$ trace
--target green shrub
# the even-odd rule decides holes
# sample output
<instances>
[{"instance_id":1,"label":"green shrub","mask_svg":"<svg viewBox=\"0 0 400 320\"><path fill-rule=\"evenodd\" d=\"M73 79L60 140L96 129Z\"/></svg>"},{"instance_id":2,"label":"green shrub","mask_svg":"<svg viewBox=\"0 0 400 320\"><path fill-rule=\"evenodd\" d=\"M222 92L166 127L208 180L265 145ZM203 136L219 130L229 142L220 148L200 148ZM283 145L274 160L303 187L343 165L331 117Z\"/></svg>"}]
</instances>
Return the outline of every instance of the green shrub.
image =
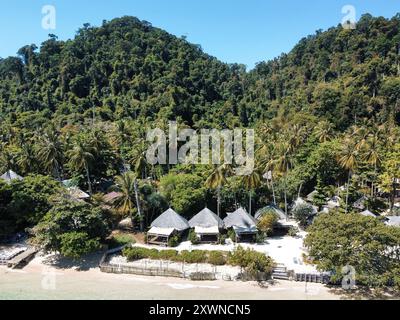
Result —
<instances>
[{"instance_id":1,"label":"green shrub","mask_svg":"<svg viewBox=\"0 0 400 320\"><path fill-rule=\"evenodd\" d=\"M265 242L266 238L266 237L265 233L261 232L258 232L255 238L255 242L258 244L261 244Z\"/></svg>"},{"instance_id":2,"label":"green shrub","mask_svg":"<svg viewBox=\"0 0 400 320\"><path fill-rule=\"evenodd\" d=\"M160 259L161 253L159 250L155 249L150 249L152 250L148 250L148 258L151 259L156 260Z\"/></svg>"},{"instance_id":3,"label":"green shrub","mask_svg":"<svg viewBox=\"0 0 400 320\"><path fill-rule=\"evenodd\" d=\"M234 242L236 242L236 234L234 230L233 229L229 229L231 230L228 230L227 236Z\"/></svg>"},{"instance_id":4,"label":"green shrub","mask_svg":"<svg viewBox=\"0 0 400 320\"><path fill-rule=\"evenodd\" d=\"M163 251L159 251L158 254L159 259L163 260L172 261L177 261L178 259L178 252L175 250L161 250Z\"/></svg>"},{"instance_id":5,"label":"green shrub","mask_svg":"<svg viewBox=\"0 0 400 320\"><path fill-rule=\"evenodd\" d=\"M299 229L297 227L291 226L288 231L288 236L295 237L296 237L299 231Z\"/></svg>"},{"instance_id":6,"label":"green shrub","mask_svg":"<svg viewBox=\"0 0 400 320\"><path fill-rule=\"evenodd\" d=\"M314 216L314 211L313 206L307 203L303 203L305 204L300 204L295 206L292 210L292 213L295 219L299 222L300 226L305 227L307 227L309 223L310 218Z\"/></svg>"},{"instance_id":7,"label":"green shrub","mask_svg":"<svg viewBox=\"0 0 400 320\"><path fill-rule=\"evenodd\" d=\"M188 263L205 263L207 260L207 253L204 251L199 250L189 251L184 250L186 251L182 251L179 256L180 260L180 261Z\"/></svg>"},{"instance_id":8,"label":"green shrub","mask_svg":"<svg viewBox=\"0 0 400 320\"><path fill-rule=\"evenodd\" d=\"M275 212L267 211L262 216L260 220L257 225L258 229L265 234L269 236L273 234L274 228L279 219L279 217Z\"/></svg>"},{"instance_id":9,"label":"green shrub","mask_svg":"<svg viewBox=\"0 0 400 320\"><path fill-rule=\"evenodd\" d=\"M58 237L61 243L60 248L60 252L63 256L72 258L77 259L84 255L95 251L100 248L100 244L99 239L90 239L87 233L83 232L68 232L70 233L65 233Z\"/></svg>"},{"instance_id":10,"label":"green shrub","mask_svg":"<svg viewBox=\"0 0 400 320\"><path fill-rule=\"evenodd\" d=\"M128 261L134 261L142 259L148 258L150 254L150 250L142 248L134 247L128 247L124 249L123 249L122 253L124 257L126 257Z\"/></svg>"},{"instance_id":11,"label":"green shrub","mask_svg":"<svg viewBox=\"0 0 400 320\"><path fill-rule=\"evenodd\" d=\"M228 258L228 264L235 266L239 266L247 272L253 274L258 272L271 273L274 265L274 263L272 259L264 254L256 251L252 249L245 250L243 247L239 246L233 252L229 253Z\"/></svg>"},{"instance_id":12,"label":"green shrub","mask_svg":"<svg viewBox=\"0 0 400 320\"><path fill-rule=\"evenodd\" d=\"M129 262L144 259L160 260L177 262L194 263L209 263L218 266L227 264L227 253L220 251L210 251L198 250L190 251L184 250L186 251L179 252L175 250L163 250L159 251L156 249L149 249L137 247L128 247L123 249L122 253L124 257L126 257ZM238 253L236 253L234 258L238 258ZM230 263L233 265L240 265L236 264Z\"/></svg>"},{"instance_id":13,"label":"green shrub","mask_svg":"<svg viewBox=\"0 0 400 320\"><path fill-rule=\"evenodd\" d=\"M223 245L225 245L225 243L228 237L226 237L228 236L224 234L220 234L218 237L218 244Z\"/></svg>"},{"instance_id":14,"label":"green shrub","mask_svg":"<svg viewBox=\"0 0 400 320\"><path fill-rule=\"evenodd\" d=\"M227 260L227 259L224 253L220 251L210 251L209 254L207 261L209 263L216 266L221 266L226 264Z\"/></svg>"},{"instance_id":15,"label":"green shrub","mask_svg":"<svg viewBox=\"0 0 400 320\"><path fill-rule=\"evenodd\" d=\"M199 244L199 242L200 242L198 237L196 233L195 234L195 230L191 229L188 236L188 240L194 245Z\"/></svg>"},{"instance_id":16,"label":"green shrub","mask_svg":"<svg viewBox=\"0 0 400 320\"><path fill-rule=\"evenodd\" d=\"M130 235L124 234L116 234L118 235L114 235L111 239L110 238L107 242L109 249L112 249L124 246L125 245L134 244L135 242L135 241Z\"/></svg>"},{"instance_id":17,"label":"green shrub","mask_svg":"<svg viewBox=\"0 0 400 320\"><path fill-rule=\"evenodd\" d=\"M178 235L173 235L175 236L171 236L168 241L168 246L171 247L177 247L179 245L180 241L180 239Z\"/></svg>"}]
</instances>

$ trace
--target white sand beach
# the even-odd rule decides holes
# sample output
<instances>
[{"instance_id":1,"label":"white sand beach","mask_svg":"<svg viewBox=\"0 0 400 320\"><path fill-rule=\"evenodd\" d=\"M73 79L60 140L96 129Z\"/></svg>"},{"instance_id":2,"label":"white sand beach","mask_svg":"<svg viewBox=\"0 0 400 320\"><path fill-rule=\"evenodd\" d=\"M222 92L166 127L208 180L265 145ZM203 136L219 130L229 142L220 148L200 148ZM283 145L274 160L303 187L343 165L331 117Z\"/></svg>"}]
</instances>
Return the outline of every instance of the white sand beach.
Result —
<instances>
[{"instance_id":1,"label":"white sand beach","mask_svg":"<svg viewBox=\"0 0 400 320\"><path fill-rule=\"evenodd\" d=\"M100 271L97 266L101 255L95 255L83 260L78 266L72 261L65 259L60 260L53 256L37 257L33 260L22 270L10 270L4 267L0 267L0 299L24 299L35 300L39 299L54 300L62 299L73 300L78 299L101 300L105 299L116 300L122 299L137 300L157 300L161 299L172 300L188 299L193 300L232 300L237 299L260 300L278 300L283 299L304 300L337 299L342 298L330 289L320 284L278 281L263 288L256 282L208 281L192 281L175 278L143 277L144 276L107 274Z\"/></svg>"}]
</instances>

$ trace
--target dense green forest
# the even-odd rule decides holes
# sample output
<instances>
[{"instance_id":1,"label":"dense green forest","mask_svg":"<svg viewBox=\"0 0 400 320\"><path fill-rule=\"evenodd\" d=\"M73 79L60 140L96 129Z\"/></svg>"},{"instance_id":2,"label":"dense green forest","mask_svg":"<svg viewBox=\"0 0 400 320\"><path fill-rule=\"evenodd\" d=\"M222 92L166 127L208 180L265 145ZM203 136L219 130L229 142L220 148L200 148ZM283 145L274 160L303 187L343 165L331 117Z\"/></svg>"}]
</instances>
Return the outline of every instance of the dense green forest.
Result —
<instances>
[{"instance_id":1,"label":"dense green forest","mask_svg":"<svg viewBox=\"0 0 400 320\"><path fill-rule=\"evenodd\" d=\"M17 56L0 59L0 172L12 169L28 179L7 184L0 182L0 210L3 234L35 225L42 219L49 219L55 202L50 200L60 192L52 185L54 180L73 179L80 188L92 194L91 206L98 207L112 184L126 196L118 202L121 216L133 215L146 227L164 209L171 206L188 218L207 204L222 215L241 205L253 212L274 201L289 213L291 200L317 189L316 205L321 205L325 198L339 193L343 200L342 211L350 211L352 203L362 196L366 197L370 208L378 213L393 208L396 188L392 179L400 177L400 151L399 132L400 110L400 13L390 19L363 15L354 30L343 29L340 25L304 38L290 52L270 61L260 63L250 72L241 64L226 64L204 53L200 47L130 16L103 22L102 27L82 26L73 40L61 41L53 34L39 47L33 44L20 48ZM251 176L240 177L231 175L231 170L225 166L149 165L145 160L147 130L156 127L166 129L170 120L176 120L180 127L203 128L255 128L257 136L256 169ZM132 172L121 174L129 163ZM262 178L270 170L270 179ZM337 188L346 185L345 191Z\"/></svg>"}]
</instances>

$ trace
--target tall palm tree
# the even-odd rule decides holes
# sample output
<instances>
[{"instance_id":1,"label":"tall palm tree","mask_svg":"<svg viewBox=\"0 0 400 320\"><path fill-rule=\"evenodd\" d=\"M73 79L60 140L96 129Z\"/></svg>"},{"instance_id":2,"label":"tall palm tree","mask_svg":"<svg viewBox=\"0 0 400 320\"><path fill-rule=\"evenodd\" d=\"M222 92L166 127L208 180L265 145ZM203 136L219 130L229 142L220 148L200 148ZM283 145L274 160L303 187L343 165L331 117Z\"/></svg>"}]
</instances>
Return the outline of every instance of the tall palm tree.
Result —
<instances>
[{"instance_id":1,"label":"tall palm tree","mask_svg":"<svg viewBox=\"0 0 400 320\"><path fill-rule=\"evenodd\" d=\"M261 177L258 171L254 170L251 174L243 176L242 181L246 188L249 192L249 213L251 216L252 212L252 193L255 189L259 187L261 183Z\"/></svg>"},{"instance_id":2,"label":"tall palm tree","mask_svg":"<svg viewBox=\"0 0 400 320\"><path fill-rule=\"evenodd\" d=\"M339 161L338 159L339 165L343 168L348 171L348 179L346 189L346 214L348 211L349 189L351 176L355 169L356 169L358 162L358 152L356 146L353 141L352 139L346 139L343 143L343 144L339 153Z\"/></svg>"},{"instance_id":3,"label":"tall palm tree","mask_svg":"<svg viewBox=\"0 0 400 320\"><path fill-rule=\"evenodd\" d=\"M133 225L133 219L132 210L136 203L136 206L138 211L138 215L141 216L140 201L138 191L137 182L137 178L134 172L126 172L121 175L115 178L115 180L118 190L122 195L116 199L114 203L117 209L121 211L124 214L129 214L131 220ZM142 230L142 223L141 221L141 232Z\"/></svg>"},{"instance_id":4,"label":"tall palm tree","mask_svg":"<svg viewBox=\"0 0 400 320\"><path fill-rule=\"evenodd\" d=\"M97 150L86 141L85 142L84 137L80 137L76 139L71 150L69 150L67 154L69 158L69 165L71 169L76 171L80 171L84 170L85 171L90 194L92 194L92 185L90 177L90 170L94 160Z\"/></svg>"},{"instance_id":5,"label":"tall palm tree","mask_svg":"<svg viewBox=\"0 0 400 320\"><path fill-rule=\"evenodd\" d=\"M34 147L32 143L26 143L21 146L21 151L19 152L18 157L17 163L19 167L23 172L24 173L32 173L36 163L36 153Z\"/></svg>"},{"instance_id":6,"label":"tall palm tree","mask_svg":"<svg viewBox=\"0 0 400 320\"><path fill-rule=\"evenodd\" d=\"M318 138L319 142L324 143L322 142L327 142L331 140L334 134L334 132L333 127L331 123L327 121L322 121L315 127L314 132L315 136Z\"/></svg>"},{"instance_id":7,"label":"tall palm tree","mask_svg":"<svg viewBox=\"0 0 400 320\"><path fill-rule=\"evenodd\" d=\"M59 137L55 130L49 129L42 137L39 141L37 147L37 153L38 159L43 165L46 170L56 178L61 181L61 177L62 165L64 157L63 150L63 146Z\"/></svg>"},{"instance_id":8,"label":"tall palm tree","mask_svg":"<svg viewBox=\"0 0 400 320\"><path fill-rule=\"evenodd\" d=\"M215 165L213 170L208 177L205 183L207 188L214 189L217 191L217 213L220 218L221 215L220 209L221 205L221 187L227 183L227 175L231 173L232 168L228 165Z\"/></svg>"},{"instance_id":9,"label":"tall palm tree","mask_svg":"<svg viewBox=\"0 0 400 320\"><path fill-rule=\"evenodd\" d=\"M284 175L284 179L285 183L284 190L285 212L286 217L288 217L288 213L287 192L287 177L291 164L292 161L290 151L290 146L288 141L281 141L277 146L277 150L276 157L273 161L273 165L276 169L277 170Z\"/></svg>"},{"instance_id":10,"label":"tall palm tree","mask_svg":"<svg viewBox=\"0 0 400 320\"><path fill-rule=\"evenodd\" d=\"M277 204L276 199L274 183L274 160L276 151L275 144L276 143L272 143L272 138L269 142L269 139L266 139L267 143L262 143L261 147L258 150L256 154L260 156L260 166L264 168L264 173L268 175L267 180L267 182L269 179L271 183L271 187L273 198L273 202L275 205Z\"/></svg>"},{"instance_id":11,"label":"tall palm tree","mask_svg":"<svg viewBox=\"0 0 400 320\"><path fill-rule=\"evenodd\" d=\"M371 196L373 197L375 196L375 192L374 183L377 176L377 171L380 164L382 160L380 144L380 140L378 132L374 132L367 140L366 143L366 147L363 156L363 160L364 160L369 164L373 166L374 170L374 175L371 187Z\"/></svg>"}]
</instances>

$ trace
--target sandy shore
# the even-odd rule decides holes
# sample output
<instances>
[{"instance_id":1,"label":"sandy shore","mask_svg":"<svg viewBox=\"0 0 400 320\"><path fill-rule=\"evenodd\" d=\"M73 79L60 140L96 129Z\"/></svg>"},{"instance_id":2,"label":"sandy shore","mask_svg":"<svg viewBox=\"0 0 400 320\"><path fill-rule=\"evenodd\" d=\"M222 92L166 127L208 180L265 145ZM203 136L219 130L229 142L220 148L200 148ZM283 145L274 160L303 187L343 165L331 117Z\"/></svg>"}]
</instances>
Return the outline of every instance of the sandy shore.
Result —
<instances>
[{"instance_id":1,"label":"sandy shore","mask_svg":"<svg viewBox=\"0 0 400 320\"><path fill-rule=\"evenodd\" d=\"M232 300L237 299L260 300L278 300L283 299L298 300L341 299L341 297L328 288L320 284L307 284L307 289L304 283L281 281L262 287L254 282L203 281L197 282L174 278L147 277L130 275L118 275L101 273L97 266L100 256L96 255L85 260L78 266L71 261L54 259L54 257L42 257L36 258L22 270L9 270L0 266L0 299L27 299L31 300L42 299L86 299L90 300L97 299L117 300L121 299L138 300L178 300L182 299L199 300Z\"/></svg>"}]
</instances>

